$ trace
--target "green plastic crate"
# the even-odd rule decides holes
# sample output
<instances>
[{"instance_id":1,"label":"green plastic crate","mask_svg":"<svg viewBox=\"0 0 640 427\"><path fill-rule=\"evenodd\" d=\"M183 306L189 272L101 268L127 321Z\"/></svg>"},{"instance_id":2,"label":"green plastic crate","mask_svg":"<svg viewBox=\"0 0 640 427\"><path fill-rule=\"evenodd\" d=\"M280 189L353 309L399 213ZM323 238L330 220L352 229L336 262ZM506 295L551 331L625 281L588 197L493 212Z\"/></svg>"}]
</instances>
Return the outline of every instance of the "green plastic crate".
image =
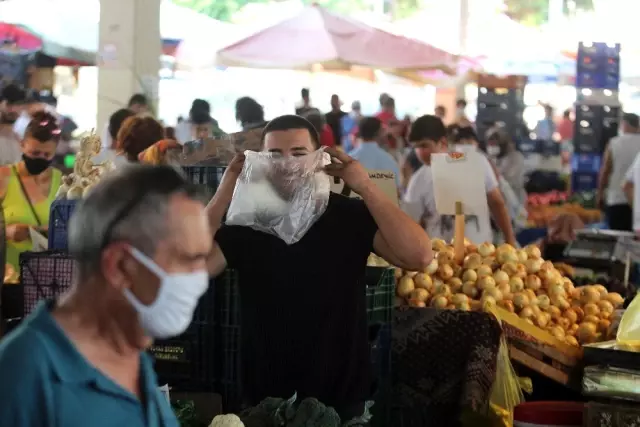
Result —
<instances>
[{"instance_id":1,"label":"green plastic crate","mask_svg":"<svg viewBox=\"0 0 640 427\"><path fill-rule=\"evenodd\" d=\"M395 287L394 268L372 267L367 267L366 276L366 285L367 315L369 324L381 323L386 324L391 322L394 303Z\"/></svg>"}]
</instances>

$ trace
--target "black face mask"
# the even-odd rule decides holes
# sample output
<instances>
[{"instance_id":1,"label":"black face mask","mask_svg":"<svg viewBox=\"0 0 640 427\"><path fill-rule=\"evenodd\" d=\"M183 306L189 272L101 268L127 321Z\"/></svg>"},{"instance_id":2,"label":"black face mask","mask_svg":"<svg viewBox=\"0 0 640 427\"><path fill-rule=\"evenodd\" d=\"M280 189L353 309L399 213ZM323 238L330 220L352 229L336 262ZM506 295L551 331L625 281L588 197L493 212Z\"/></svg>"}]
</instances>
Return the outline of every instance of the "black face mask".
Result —
<instances>
[{"instance_id":1,"label":"black face mask","mask_svg":"<svg viewBox=\"0 0 640 427\"><path fill-rule=\"evenodd\" d=\"M25 164L25 166L30 175L38 175L44 172L51 165L52 161L47 159L41 158L33 158L23 154L22 158Z\"/></svg>"}]
</instances>

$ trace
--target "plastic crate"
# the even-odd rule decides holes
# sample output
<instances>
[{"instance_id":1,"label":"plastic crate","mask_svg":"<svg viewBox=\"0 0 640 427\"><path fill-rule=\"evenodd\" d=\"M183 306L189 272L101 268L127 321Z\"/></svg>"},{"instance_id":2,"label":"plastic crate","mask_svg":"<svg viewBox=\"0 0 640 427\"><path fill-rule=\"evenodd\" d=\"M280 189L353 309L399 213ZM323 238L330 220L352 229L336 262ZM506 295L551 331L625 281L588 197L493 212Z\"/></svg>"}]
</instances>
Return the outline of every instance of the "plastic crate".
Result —
<instances>
[{"instance_id":1,"label":"plastic crate","mask_svg":"<svg viewBox=\"0 0 640 427\"><path fill-rule=\"evenodd\" d=\"M214 390L215 378L215 285L218 279L211 279L207 290L199 301L194 313L192 322L186 331L178 337L156 341L149 351L155 360L155 370L160 382L164 384L169 384L174 390L184 392L210 392Z\"/></svg>"},{"instance_id":2,"label":"plastic crate","mask_svg":"<svg viewBox=\"0 0 640 427\"><path fill-rule=\"evenodd\" d=\"M572 171L577 172L585 172L598 173L600 169L601 161L601 156L592 154L573 154L571 161L571 167Z\"/></svg>"},{"instance_id":3,"label":"plastic crate","mask_svg":"<svg viewBox=\"0 0 640 427\"><path fill-rule=\"evenodd\" d=\"M75 269L75 262L67 253L56 251L50 251L46 252L25 252L20 255L19 263L20 265L20 284L23 289L23 310L22 317L29 315L40 301L49 299L56 298L71 287Z\"/></svg>"},{"instance_id":4,"label":"plastic crate","mask_svg":"<svg viewBox=\"0 0 640 427\"><path fill-rule=\"evenodd\" d=\"M77 204L78 200L56 200L51 204L50 211L48 234L48 242L49 250L66 250L68 247L67 239L68 231L68 224Z\"/></svg>"},{"instance_id":5,"label":"plastic crate","mask_svg":"<svg viewBox=\"0 0 640 427\"><path fill-rule=\"evenodd\" d=\"M366 284L367 316L369 324L378 323L387 324L391 322L394 303L395 287L395 282L394 269L390 268L372 267L367 267L366 274Z\"/></svg>"},{"instance_id":6,"label":"plastic crate","mask_svg":"<svg viewBox=\"0 0 640 427\"><path fill-rule=\"evenodd\" d=\"M390 400L391 394L391 357L392 329L390 323L381 327L378 332L376 340L371 345L371 360L374 372L376 389L373 398L375 403L372 409L372 413L373 417L371 423L375 427L386 427L389 425L391 404Z\"/></svg>"},{"instance_id":7,"label":"plastic crate","mask_svg":"<svg viewBox=\"0 0 640 427\"><path fill-rule=\"evenodd\" d=\"M574 172L571 176L571 189L572 193L593 191L597 188L598 176L598 172Z\"/></svg>"},{"instance_id":8,"label":"plastic crate","mask_svg":"<svg viewBox=\"0 0 640 427\"><path fill-rule=\"evenodd\" d=\"M216 300L216 333L217 341L216 356L219 361L216 374L217 378L215 391L221 394L224 411L229 412L242 410L241 351L240 304L239 299L238 278L237 271L227 270L215 286Z\"/></svg>"},{"instance_id":9,"label":"plastic crate","mask_svg":"<svg viewBox=\"0 0 640 427\"><path fill-rule=\"evenodd\" d=\"M209 198L213 196L219 186L225 171L226 171L226 167L222 166L183 166L182 168L188 181L193 184L204 186L206 188Z\"/></svg>"}]
</instances>

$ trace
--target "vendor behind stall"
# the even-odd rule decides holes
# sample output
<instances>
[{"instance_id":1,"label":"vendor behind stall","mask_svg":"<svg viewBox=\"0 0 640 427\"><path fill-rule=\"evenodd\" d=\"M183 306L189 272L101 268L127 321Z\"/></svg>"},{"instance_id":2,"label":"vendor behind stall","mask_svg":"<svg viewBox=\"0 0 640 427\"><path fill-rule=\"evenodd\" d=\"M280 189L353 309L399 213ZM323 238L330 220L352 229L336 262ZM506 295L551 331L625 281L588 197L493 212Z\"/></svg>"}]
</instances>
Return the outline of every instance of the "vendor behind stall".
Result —
<instances>
[{"instance_id":1,"label":"vendor behind stall","mask_svg":"<svg viewBox=\"0 0 640 427\"><path fill-rule=\"evenodd\" d=\"M428 236L377 187L361 164L344 153L332 148L326 148L333 161L325 170L329 175L339 177L364 200L353 199L331 192L325 210L317 215L309 229L296 243L288 244L279 237L245 226L221 226L222 218L236 194L234 189L245 162L244 156L237 156L229 166L215 195L208 207L212 229L217 230L209 267L211 274L217 275L227 266L238 271L242 336L241 346L243 391L248 404L254 405L267 397L289 398L296 392L299 399L314 397L337 410L342 420L347 421L364 413L366 401L371 398L373 382L367 328L365 294L365 272L368 255L373 251L395 265L415 271L425 268L432 259L431 245ZM320 145L319 135L311 123L302 117L287 115L272 120L262 131L262 150L291 163L294 157L313 156ZM276 170L268 184L275 187L295 170ZM305 192L315 191L312 185L298 190ZM282 220L290 223L286 213Z\"/></svg>"},{"instance_id":2,"label":"vendor behind stall","mask_svg":"<svg viewBox=\"0 0 640 427\"><path fill-rule=\"evenodd\" d=\"M433 179L430 165L432 153L447 153L447 131L441 119L432 115L425 115L415 121L410 132L409 141L415 149L417 155L424 164L411 178L403 202L403 209L415 220L424 225L428 235L433 238L437 237L449 240L453 238L453 218L439 214L436 209L433 188ZM482 156L484 167L484 177L488 207L490 212L504 235L506 243L515 245L516 241L511 222L494 170L486 157ZM466 225L465 234L473 243L479 244L494 241L490 223L490 218L481 218L473 216L468 216Z\"/></svg>"}]
</instances>

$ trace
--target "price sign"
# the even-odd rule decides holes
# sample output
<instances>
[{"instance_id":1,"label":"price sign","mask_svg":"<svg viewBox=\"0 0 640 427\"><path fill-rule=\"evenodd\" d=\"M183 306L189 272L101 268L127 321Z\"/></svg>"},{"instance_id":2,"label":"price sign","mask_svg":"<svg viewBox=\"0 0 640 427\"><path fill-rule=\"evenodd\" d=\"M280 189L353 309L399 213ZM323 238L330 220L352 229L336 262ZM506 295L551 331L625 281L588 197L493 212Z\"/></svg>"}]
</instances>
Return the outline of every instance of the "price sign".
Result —
<instances>
[{"instance_id":1,"label":"price sign","mask_svg":"<svg viewBox=\"0 0 640 427\"><path fill-rule=\"evenodd\" d=\"M395 174L390 171L372 170L368 170L370 179L381 189L383 193L387 195L397 206L398 203L398 192L396 184ZM347 197L362 198L356 193L352 191L343 181L338 178L332 179L331 186L331 191L335 193L341 194Z\"/></svg>"},{"instance_id":2,"label":"price sign","mask_svg":"<svg viewBox=\"0 0 640 427\"><path fill-rule=\"evenodd\" d=\"M489 217L486 194L485 179L485 161L480 154L472 150L464 153L456 152L432 154L431 159L431 164L433 180L433 189L438 213L442 215L456 215L456 202L462 202L464 214L472 216L483 217Z\"/></svg>"}]
</instances>

